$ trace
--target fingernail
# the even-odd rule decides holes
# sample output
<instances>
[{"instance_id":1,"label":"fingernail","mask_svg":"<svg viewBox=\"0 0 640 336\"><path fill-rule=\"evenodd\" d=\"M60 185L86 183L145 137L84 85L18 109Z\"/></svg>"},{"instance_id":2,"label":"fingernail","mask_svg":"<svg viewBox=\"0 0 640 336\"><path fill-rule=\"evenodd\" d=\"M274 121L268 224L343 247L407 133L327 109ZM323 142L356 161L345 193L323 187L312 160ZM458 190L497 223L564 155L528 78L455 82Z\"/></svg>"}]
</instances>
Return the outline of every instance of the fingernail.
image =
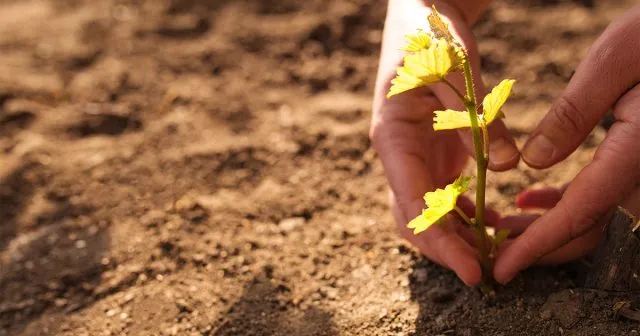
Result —
<instances>
[{"instance_id":1,"label":"fingernail","mask_svg":"<svg viewBox=\"0 0 640 336\"><path fill-rule=\"evenodd\" d=\"M498 166L512 161L516 159L519 154L515 145L506 138L502 137L494 140L490 142L489 149L490 155L490 159L493 164Z\"/></svg>"},{"instance_id":2,"label":"fingernail","mask_svg":"<svg viewBox=\"0 0 640 336\"><path fill-rule=\"evenodd\" d=\"M555 147L551 141L546 136L542 134L538 134L527 144L523 150L522 155L524 160L529 164L535 166L546 166L552 160L555 149Z\"/></svg>"}]
</instances>

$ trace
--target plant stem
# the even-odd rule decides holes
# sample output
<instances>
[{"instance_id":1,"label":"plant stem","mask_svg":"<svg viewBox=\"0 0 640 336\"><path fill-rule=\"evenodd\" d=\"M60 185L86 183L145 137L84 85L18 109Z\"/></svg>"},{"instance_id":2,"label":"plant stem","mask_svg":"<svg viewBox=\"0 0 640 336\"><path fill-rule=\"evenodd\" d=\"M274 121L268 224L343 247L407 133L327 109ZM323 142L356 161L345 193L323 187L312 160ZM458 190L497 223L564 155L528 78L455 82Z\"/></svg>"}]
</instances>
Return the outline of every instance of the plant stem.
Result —
<instances>
[{"instance_id":1,"label":"plant stem","mask_svg":"<svg viewBox=\"0 0 640 336\"><path fill-rule=\"evenodd\" d=\"M461 92L451 83L444 78L442 78L442 82L443 82L453 90L462 101L464 104L465 100L465 99Z\"/></svg>"},{"instance_id":2,"label":"plant stem","mask_svg":"<svg viewBox=\"0 0 640 336\"><path fill-rule=\"evenodd\" d=\"M487 126L486 126L483 121L480 126L481 128L483 138L483 142L484 146L483 147L485 160L488 164L489 160L489 133Z\"/></svg>"},{"instance_id":3,"label":"plant stem","mask_svg":"<svg viewBox=\"0 0 640 336\"><path fill-rule=\"evenodd\" d=\"M492 278L492 263L490 259L488 247L488 239L485 227L485 202L486 180L486 174L488 162L488 152L485 151L485 141L479 121L474 86L473 77L470 62L467 56L463 67L466 85L466 93L465 106L470 115L477 168L477 180L475 225L473 226L477 234L478 246L480 254L480 262L482 269L482 276L485 284L490 282Z\"/></svg>"},{"instance_id":4,"label":"plant stem","mask_svg":"<svg viewBox=\"0 0 640 336\"><path fill-rule=\"evenodd\" d=\"M467 224L471 227L474 225L472 220L457 206L456 205L455 210L466 223Z\"/></svg>"}]
</instances>

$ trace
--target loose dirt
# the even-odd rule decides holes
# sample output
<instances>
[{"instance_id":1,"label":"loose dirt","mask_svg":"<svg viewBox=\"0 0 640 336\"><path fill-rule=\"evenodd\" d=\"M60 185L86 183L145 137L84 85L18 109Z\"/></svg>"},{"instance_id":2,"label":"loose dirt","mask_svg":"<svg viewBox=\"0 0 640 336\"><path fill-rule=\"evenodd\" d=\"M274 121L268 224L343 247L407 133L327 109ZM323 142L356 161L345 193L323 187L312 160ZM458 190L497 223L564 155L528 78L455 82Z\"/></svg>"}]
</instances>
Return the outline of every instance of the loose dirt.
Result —
<instances>
[{"instance_id":1,"label":"loose dirt","mask_svg":"<svg viewBox=\"0 0 640 336\"><path fill-rule=\"evenodd\" d=\"M452 273L425 260L396 235L387 204L386 184L380 164L367 139L370 108L385 6L382 1L142 0L0 0L0 335L614 335L635 335L639 329L637 323L614 319L612 304L627 297L579 289L587 268L584 261L556 268L528 270L488 301L475 289L465 287ZM508 1L497 1L477 24L485 81L491 84L506 76L520 80L505 120L521 144L565 85L585 51L607 24L635 1ZM519 191L532 186L562 186L588 161L606 132L598 128L577 153L552 170L538 171L526 167L489 177L491 205L506 213L514 213L513 198Z\"/></svg>"}]
</instances>

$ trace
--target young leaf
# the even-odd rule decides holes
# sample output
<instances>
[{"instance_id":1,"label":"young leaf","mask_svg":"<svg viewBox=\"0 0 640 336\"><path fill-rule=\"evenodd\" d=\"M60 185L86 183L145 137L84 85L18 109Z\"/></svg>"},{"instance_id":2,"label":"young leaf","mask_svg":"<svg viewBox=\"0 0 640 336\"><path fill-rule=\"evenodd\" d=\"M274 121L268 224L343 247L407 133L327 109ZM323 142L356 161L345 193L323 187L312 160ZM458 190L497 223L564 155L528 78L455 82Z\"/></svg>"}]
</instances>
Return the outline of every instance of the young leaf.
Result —
<instances>
[{"instance_id":1,"label":"young leaf","mask_svg":"<svg viewBox=\"0 0 640 336\"><path fill-rule=\"evenodd\" d=\"M407 227L414 230L414 236L426 230L431 227L431 226L440 222L447 213L442 213L435 211L431 211L422 209L422 213L408 223Z\"/></svg>"},{"instance_id":2,"label":"young leaf","mask_svg":"<svg viewBox=\"0 0 640 336\"><path fill-rule=\"evenodd\" d=\"M461 60L455 56L452 46L445 39L439 39L434 41L430 47L426 49L421 49L417 52L413 54L405 56L403 66L397 69L397 76L391 81L392 85L386 98L415 88L427 86L441 81L449 72L460 67Z\"/></svg>"},{"instance_id":3,"label":"young leaf","mask_svg":"<svg viewBox=\"0 0 640 336\"><path fill-rule=\"evenodd\" d=\"M471 127L471 122L470 117L468 112L464 112L447 109L446 111L435 111L433 130L447 130L461 128Z\"/></svg>"},{"instance_id":4,"label":"young leaf","mask_svg":"<svg viewBox=\"0 0 640 336\"><path fill-rule=\"evenodd\" d=\"M447 42L453 43L454 41L453 37L449 30L448 25L442 18L436 9L435 4L432 7L432 13L428 17L429 24L432 31L435 36L439 38L444 38Z\"/></svg>"},{"instance_id":5,"label":"young leaf","mask_svg":"<svg viewBox=\"0 0 640 336\"><path fill-rule=\"evenodd\" d=\"M401 49L408 52L417 52L422 49L426 49L430 47L432 43L432 36L428 33L418 29L418 32L414 34L408 34L404 36L407 42L406 46Z\"/></svg>"},{"instance_id":6,"label":"young leaf","mask_svg":"<svg viewBox=\"0 0 640 336\"><path fill-rule=\"evenodd\" d=\"M486 125L490 125L493 121L501 116L500 110L501 108L508 98L511 92L512 87L515 82L515 80L506 79L492 89L490 93L486 95L483 101L483 113L482 117Z\"/></svg>"},{"instance_id":7,"label":"young leaf","mask_svg":"<svg viewBox=\"0 0 640 336\"><path fill-rule=\"evenodd\" d=\"M493 239L493 243L496 248L498 247L506 240L509 235L510 231L509 229L500 229L495 235Z\"/></svg>"},{"instance_id":8,"label":"young leaf","mask_svg":"<svg viewBox=\"0 0 640 336\"><path fill-rule=\"evenodd\" d=\"M409 222L407 227L414 230L414 234L417 234L426 230L433 225L440 222L444 216L455 208L457 200L460 195L468 190L471 177L465 177L461 176L452 183L448 185L443 189L437 189L432 192L427 192L424 197L427 209L423 210L421 214Z\"/></svg>"}]
</instances>

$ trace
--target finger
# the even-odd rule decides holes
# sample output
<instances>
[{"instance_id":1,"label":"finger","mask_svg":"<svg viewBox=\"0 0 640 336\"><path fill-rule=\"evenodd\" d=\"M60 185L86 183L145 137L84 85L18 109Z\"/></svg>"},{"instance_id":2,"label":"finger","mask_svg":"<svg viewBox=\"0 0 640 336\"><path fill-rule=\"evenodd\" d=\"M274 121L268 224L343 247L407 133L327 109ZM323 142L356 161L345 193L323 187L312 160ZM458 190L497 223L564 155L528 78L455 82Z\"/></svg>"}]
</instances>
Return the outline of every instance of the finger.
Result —
<instances>
[{"instance_id":1,"label":"finger","mask_svg":"<svg viewBox=\"0 0 640 336\"><path fill-rule=\"evenodd\" d=\"M489 162L488 169L495 171L504 171L515 167L519 161L520 155L513 137L502 120L495 120L489 127ZM475 152L471 131L468 129L460 129L458 132L464 145L472 157Z\"/></svg>"},{"instance_id":2,"label":"finger","mask_svg":"<svg viewBox=\"0 0 640 336\"><path fill-rule=\"evenodd\" d=\"M546 168L564 159L579 146L609 108L628 90L640 81L640 64L637 60L640 54L640 6L637 6L607 28L594 44L587 56L578 67L566 89L551 107L548 113L533 132L524 147L522 153L523 160L530 166L536 168Z\"/></svg>"},{"instance_id":3,"label":"finger","mask_svg":"<svg viewBox=\"0 0 640 336\"><path fill-rule=\"evenodd\" d=\"M556 250L540 258L536 263L539 265L555 265L565 263L582 257L597 247L600 240L604 234L603 225L598 225L585 234L568 243Z\"/></svg>"},{"instance_id":4,"label":"finger","mask_svg":"<svg viewBox=\"0 0 640 336\"><path fill-rule=\"evenodd\" d=\"M505 125L502 120L496 120L488 127L489 133L489 162L488 169L495 171L504 171L516 167L520 159L520 153L517 148L513 137Z\"/></svg>"},{"instance_id":5,"label":"finger","mask_svg":"<svg viewBox=\"0 0 640 336\"><path fill-rule=\"evenodd\" d=\"M477 240L478 240L477 235L461 217L456 213L452 213L458 220L458 225L456 226L457 234L470 246L476 248L478 247ZM464 196L460 196L457 202L457 206L464 212L467 217L471 218L475 218L475 205L470 199ZM495 227L501 222L501 216L494 210L490 208L485 208L485 225L488 227Z\"/></svg>"},{"instance_id":6,"label":"finger","mask_svg":"<svg viewBox=\"0 0 640 336\"><path fill-rule=\"evenodd\" d=\"M423 241L428 242L429 246L428 251L435 254L437 258L453 270L464 283L469 286L475 286L481 279L481 270L478 262L476 250L470 246L457 234L455 230L447 230L446 226L439 225L428 230L422 233L423 237Z\"/></svg>"},{"instance_id":7,"label":"finger","mask_svg":"<svg viewBox=\"0 0 640 336\"><path fill-rule=\"evenodd\" d=\"M457 202L457 206L470 218L475 218L475 205L469 198L464 196L460 196ZM487 226L495 226L500 220L500 214L491 208L485 207L485 221Z\"/></svg>"},{"instance_id":8,"label":"finger","mask_svg":"<svg viewBox=\"0 0 640 336\"><path fill-rule=\"evenodd\" d=\"M468 225L458 222L456 226L455 227L457 235L461 237L467 244L475 249L477 249L478 246L477 241L477 235L470 229Z\"/></svg>"},{"instance_id":9,"label":"finger","mask_svg":"<svg viewBox=\"0 0 640 336\"><path fill-rule=\"evenodd\" d=\"M430 169L421 150L428 144L433 132L428 132L422 124L431 122L430 117L433 110L441 106L439 102L433 95L429 95L427 90L417 89L405 93L402 97L392 97L381 109L379 113L379 120L372 125L371 132L372 143L380 157L388 180L393 193L405 216L410 217L402 205L407 204L416 199L421 199L425 191L429 190L435 184L429 177Z\"/></svg>"},{"instance_id":10,"label":"finger","mask_svg":"<svg viewBox=\"0 0 640 336\"><path fill-rule=\"evenodd\" d=\"M640 153L637 149L637 145L640 141L640 116L637 112L640 108L640 84L622 97L615 107L613 112L618 120L612 127L596 153L592 162L583 169L569 185L560 202L529 227L502 255L497 261L494 271L495 278L502 283L508 282L517 272L533 263L541 257L564 245L570 241L584 234L597 225L597 220L610 209L618 204L633 190L640 178Z\"/></svg>"},{"instance_id":11,"label":"finger","mask_svg":"<svg viewBox=\"0 0 640 336\"><path fill-rule=\"evenodd\" d=\"M476 256L476 252L464 239L457 235L457 231L453 223L440 224L429 229L419 235L415 235L408 229L404 223L408 222L408 218L404 215L405 211L401 210L401 206L397 201L393 195L391 195L391 201L393 212L401 221L397 221L401 234L415 246L417 247L419 251L431 260L445 267L452 269L463 282L469 286L473 286L479 282L481 277L480 267ZM424 205L420 200L416 200L407 206L415 209L411 212L419 213Z\"/></svg>"},{"instance_id":12,"label":"finger","mask_svg":"<svg viewBox=\"0 0 640 336\"><path fill-rule=\"evenodd\" d=\"M534 221L540 217L540 215L532 214L526 214L524 215L508 216L501 219L500 223L496 227L496 229L506 229L510 230L509 237L516 237L523 233Z\"/></svg>"},{"instance_id":13,"label":"finger","mask_svg":"<svg viewBox=\"0 0 640 336\"><path fill-rule=\"evenodd\" d=\"M520 159L520 154L513 137L505 125L502 120L498 120L489 126L489 164L488 168L495 171L504 171L515 167ZM455 34L466 48L473 71L476 100L479 105L487 91L481 77L480 67L480 58L477 45L471 31L467 29L456 30L454 26ZM433 91L445 107L457 110L464 111L465 108L463 103L451 88L443 84L433 85ZM457 131L463 143L472 157L476 157L470 129L459 129ZM465 92L465 81L462 73L453 73L446 78L461 92Z\"/></svg>"},{"instance_id":14,"label":"finger","mask_svg":"<svg viewBox=\"0 0 640 336\"><path fill-rule=\"evenodd\" d=\"M552 208L559 202L562 197L562 190L554 188L545 188L543 189L527 190L520 193L516 196L516 207L520 209L548 209Z\"/></svg>"},{"instance_id":15,"label":"finger","mask_svg":"<svg viewBox=\"0 0 640 336\"><path fill-rule=\"evenodd\" d=\"M430 252L429 248L422 239L418 239L417 235L414 235L411 229L407 228L405 223L409 223L409 219L405 216L398 203L393 193L390 190L389 195L389 202L393 216L397 225L398 231L402 237L408 241L419 250L427 257L432 261L442 266L447 267L435 254Z\"/></svg>"},{"instance_id":16,"label":"finger","mask_svg":"<svg viewBox=\"0 0 640 336\"><path fill-rule=\"evenodd\" d=\"M537 265L543 265L545 266L562 264L579 258L585 255L596 248L603 234L603 226L597 226L584 235L568 243L556 250L548 254L543 256L534 263ZM503 243L499 252L498 253L498 258L500 258L502 252L509 248L514 242L513 240L508 240Z\"/></svg>"}]
</instances>

